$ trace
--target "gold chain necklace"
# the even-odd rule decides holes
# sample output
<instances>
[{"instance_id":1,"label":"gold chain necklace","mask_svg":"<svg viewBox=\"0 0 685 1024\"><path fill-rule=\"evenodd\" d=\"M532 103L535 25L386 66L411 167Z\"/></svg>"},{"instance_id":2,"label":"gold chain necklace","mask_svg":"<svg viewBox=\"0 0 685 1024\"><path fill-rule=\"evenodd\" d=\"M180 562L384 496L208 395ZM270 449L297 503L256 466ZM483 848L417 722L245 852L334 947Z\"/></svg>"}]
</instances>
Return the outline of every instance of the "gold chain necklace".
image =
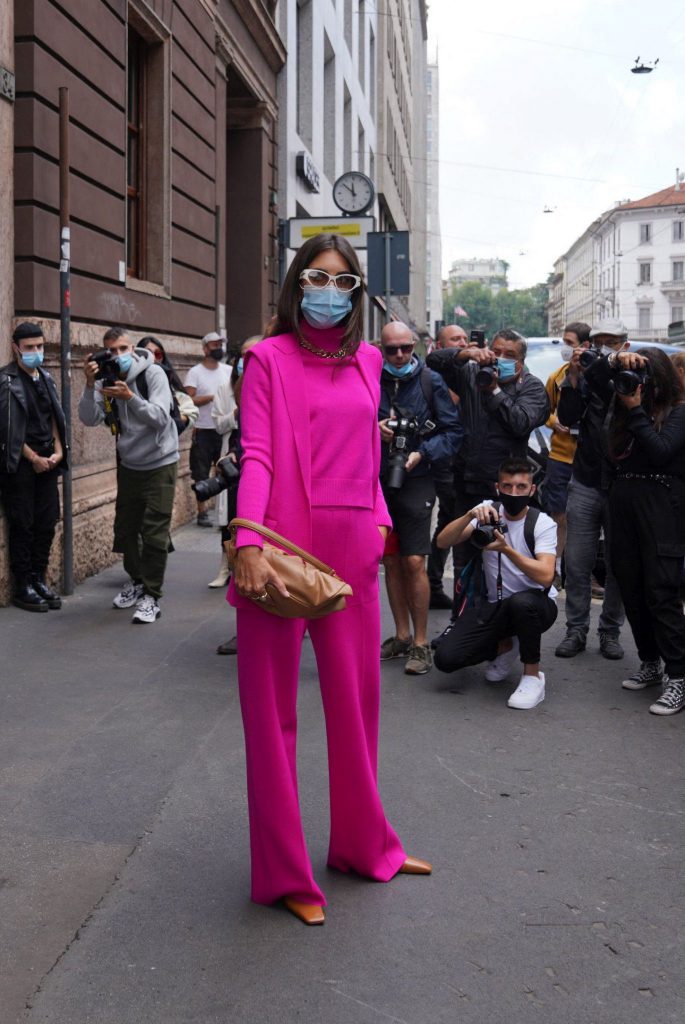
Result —
<instances>
[{"instance_id":1,"label":"gold chain necklace","mask_svg":"<svg viewBox=\"0 0 685 1024\"><path fill-rule=\"evenodd\" d=\"M303 338L298 338L300 346L322 358L333 359L341 359L348 355L351 345L349 341L344 343L338 350L331 352L327 350L316 347Z\"/></svg>"}]
</instances>

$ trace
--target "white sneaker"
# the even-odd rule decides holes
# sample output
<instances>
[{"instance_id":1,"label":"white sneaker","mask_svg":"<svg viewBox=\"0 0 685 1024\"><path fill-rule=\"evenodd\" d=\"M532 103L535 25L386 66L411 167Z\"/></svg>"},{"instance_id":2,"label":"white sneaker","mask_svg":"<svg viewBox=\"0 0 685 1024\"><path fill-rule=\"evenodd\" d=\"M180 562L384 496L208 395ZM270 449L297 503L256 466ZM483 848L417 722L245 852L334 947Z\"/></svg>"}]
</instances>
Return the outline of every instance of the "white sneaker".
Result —
<instances>
[{"instance_id":1,"label":"white sneaker","mask_svg":"<svg viewBox=\"0 0 685 1024\"><path fill-rule=\"evenodd\" d=\"M137 603L135 612L132 618L133 623L143 624L152 623L161 615L161 610L155 598L148 594L144 594Z\"/></svg>"},{"instance_id":2,"label":"white sneaker","mask_svg":"<svg viewBox=\"0 0 685 1024\"><path fill-rule=\"evenodd\" d=\"M517 688L508 699L507 703L509 707L517 709L531 709L535 707L544 700L545 692L545 680L544 673L540 672L539 677L524 675L521 680Z\"/></svg>"},{"instance_id":3,"label":"white sneaker","mask_svg":"<svg viewBox=\"0 0 685 1024\"><path fill-rule=\"evenodd\" d=\"M488 662L484 675L487 682L498 682L506 679L519 655L519 642L518 637L514 637L511 650L501 653L492 661Z\"/></svg>"},{"instance_id":4,"label":"white sneaker","mask_svg":"<svg viewBox=\"0 0 685 1024\"><path fill-rule=\"evenodd\" d=\"M144 592L143 585L138 583L131 581L119 592L113 600L113 607L120 609L126 609L132 607L138 603Z\"/></svg>"}]
</instances>

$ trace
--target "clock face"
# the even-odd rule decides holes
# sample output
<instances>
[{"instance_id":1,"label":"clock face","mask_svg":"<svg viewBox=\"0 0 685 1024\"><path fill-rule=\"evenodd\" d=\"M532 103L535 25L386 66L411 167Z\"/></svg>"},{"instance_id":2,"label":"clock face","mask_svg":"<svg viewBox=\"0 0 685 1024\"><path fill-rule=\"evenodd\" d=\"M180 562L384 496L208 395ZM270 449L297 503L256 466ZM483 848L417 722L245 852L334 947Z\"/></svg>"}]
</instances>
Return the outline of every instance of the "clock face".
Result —
<instances>
[{"instance_id":1,"label":"clock face","mask_svg":"<svg viewBox=\"0 0 685 1024\"><path fill-rule=\"evenodd\" d=\"M362 172L350 171L340 176L336 181L333 187L333 199L337 206L345 213L361 214L371 206L374 200L375 190L372 181Z\"/></svg>"}]
</instances>

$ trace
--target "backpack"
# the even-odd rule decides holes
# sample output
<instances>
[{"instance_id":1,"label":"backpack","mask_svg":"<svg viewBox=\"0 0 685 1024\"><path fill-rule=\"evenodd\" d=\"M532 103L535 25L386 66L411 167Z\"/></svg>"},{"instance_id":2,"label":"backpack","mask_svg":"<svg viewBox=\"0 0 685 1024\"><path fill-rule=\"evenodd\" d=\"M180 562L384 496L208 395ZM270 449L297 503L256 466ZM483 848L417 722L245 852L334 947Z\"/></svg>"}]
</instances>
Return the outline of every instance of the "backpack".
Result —
<instances>
[{"instance_id":1,"label":"backpack","mask_svg":"<svg viewBox=\"0 0 685 1024\"><path fill-rule=\"evenodd\" d=\"M171 398L170 414L179 435L187 428L188 423L183 420L178 401L170 382L169 383ZM149 390L146 375L147 369L136 378L136 383L141 397L148 401L149 399Z\"/></svg>"}]
</instances>

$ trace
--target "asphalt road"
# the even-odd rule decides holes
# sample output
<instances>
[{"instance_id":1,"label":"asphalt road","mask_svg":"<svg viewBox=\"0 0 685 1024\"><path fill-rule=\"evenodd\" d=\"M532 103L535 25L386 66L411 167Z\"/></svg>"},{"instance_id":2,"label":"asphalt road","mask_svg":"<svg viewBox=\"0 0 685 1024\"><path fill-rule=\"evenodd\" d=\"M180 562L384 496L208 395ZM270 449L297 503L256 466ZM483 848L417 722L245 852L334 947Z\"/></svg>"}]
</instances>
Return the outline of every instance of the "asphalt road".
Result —
<instances>
[{"instance_id":1,"label":"asphalt road","mask_svg":"<svg viewBox=\"0 0 685 1024\"><path fill-rule=\"evenodd\" d=\"M316 874L330 901L324 928L307 929L281 909L251 905L242 737L233 658L215 656L215 646L232 633L233 614L219 592L205 588L217 565L218 536L192 526L182 531L170 563L162 618L154 626L132 627L129 613L110 608L124 575L115 567L84 583L61 611L38 617L15 609L0 609L2 667L0 744L0 1024L291 1024L308 1020L328 1024L566 1024L682 1023L685 1016L683 839L683 746L685 714L662 720L646 713L654 693L621 691L620 680L637 662L629 639L624 663L601 660L594 637L587 653L571 661L555 660L551 652L563 629L563 613L543 642L548 697L534 712L513 712L504 702L516 683L484 684L477 668L454 676L406 677L400 661L384 665L380 784L386 808L408 851L435 863L432 878L399 877L386 886L336 874L325 868L328 820L325 737L311 649L306 642L301 685L299 758L303 815ZM446 622L446 613L430 613L434 633Z\"/></svg>"}]
</instances>

